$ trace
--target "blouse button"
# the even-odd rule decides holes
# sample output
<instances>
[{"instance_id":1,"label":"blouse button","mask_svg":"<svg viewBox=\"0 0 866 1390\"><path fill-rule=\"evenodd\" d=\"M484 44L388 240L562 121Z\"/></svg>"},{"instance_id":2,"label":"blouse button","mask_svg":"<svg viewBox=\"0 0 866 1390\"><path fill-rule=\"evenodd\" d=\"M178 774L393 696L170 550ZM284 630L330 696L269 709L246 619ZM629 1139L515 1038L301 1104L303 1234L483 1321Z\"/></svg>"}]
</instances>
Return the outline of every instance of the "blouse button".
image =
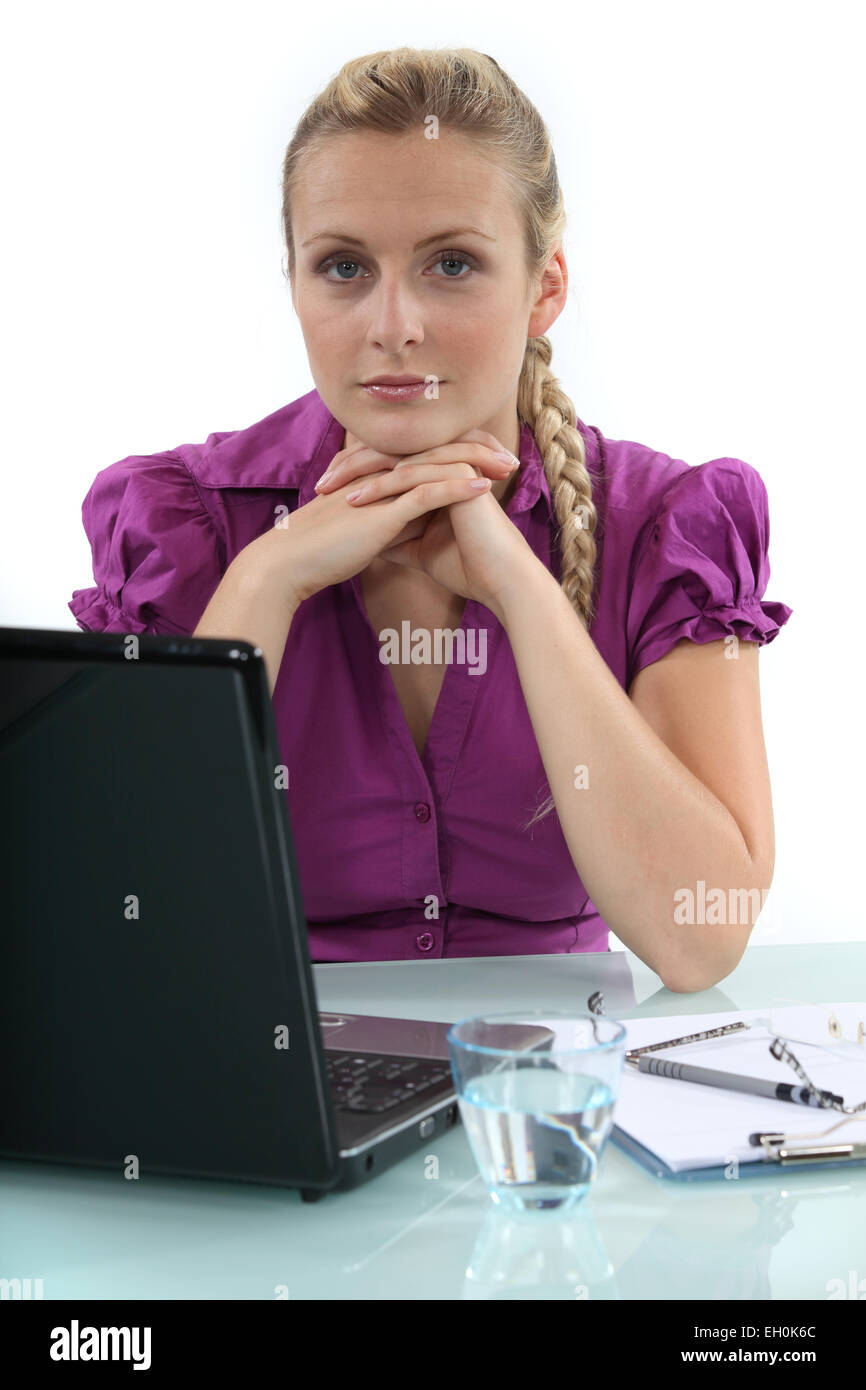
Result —
<instances>
[{"instance_id":1,"label":"blouse button","mask_svg":"<svg viewBox=\"0 0 866 1390\"><path fill-rule=\"evenodd\" d=\"M434 946L434 937L430 932L424 932L416 938L416 944L419 949L423 951L429 951Z\"/></svg>"},{"instance_id":2,"label":"blouse button","mask_svg":"<svg viewBox=\"0 0 866 1390\"><path fill-rule=\"evenodd\" d=\"M427 822L430 818L430 809L428 803L417 803L414 808L416 819L420 822Z\"/></svg>"}]
</instances>

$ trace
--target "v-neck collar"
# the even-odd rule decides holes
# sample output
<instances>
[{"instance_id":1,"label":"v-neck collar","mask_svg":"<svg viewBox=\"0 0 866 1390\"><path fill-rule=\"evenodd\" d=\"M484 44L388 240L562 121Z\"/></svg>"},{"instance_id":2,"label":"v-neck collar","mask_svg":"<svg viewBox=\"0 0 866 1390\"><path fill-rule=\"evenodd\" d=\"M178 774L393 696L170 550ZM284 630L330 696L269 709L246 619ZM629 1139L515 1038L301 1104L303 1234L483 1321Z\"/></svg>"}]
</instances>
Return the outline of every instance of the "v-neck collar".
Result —
<instances>
[{"instance_id":1,"label":"v-neck collar","mask_svg":"<svg viewBox=\"0 0 866 1390\"><path fill-rule=\"evenodd\" d=\"M470 630L476 630L476 652L482 640L486 642L486 673L476 675L467 663L450 662L446 667L424 745L423 754L419 754L387 665L379 661L379 634L375 631L364 603L360 574L343 583L350 586L359 613L371 637L371 657L377 664L382 718L394 744L408 762L419 785L426 785L441 804L448 795L479 689L494 660L505 631L492 612L480 602L468 598L457 633L462 631L464 644ZM532 509L543 496L547 518L553 518L550 494L539 451L531 431L525 423L521 429L519 457L521 468L516 486L504 511L526 538ZM307 482L315 496L311 468L300 489L299 505L303 505ZM335 421L341 441L344 429ZM328 449L334 441L328 438Z\"/></svg>"}]
</instances>

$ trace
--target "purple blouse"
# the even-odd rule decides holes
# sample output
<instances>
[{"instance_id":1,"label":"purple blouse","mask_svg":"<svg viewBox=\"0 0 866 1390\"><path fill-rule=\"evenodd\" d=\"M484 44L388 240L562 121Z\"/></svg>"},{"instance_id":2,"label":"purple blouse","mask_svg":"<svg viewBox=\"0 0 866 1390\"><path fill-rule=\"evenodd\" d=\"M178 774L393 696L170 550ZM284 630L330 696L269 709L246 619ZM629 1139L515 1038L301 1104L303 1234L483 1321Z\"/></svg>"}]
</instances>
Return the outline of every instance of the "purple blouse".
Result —
<instances>
[{"instance_id":1,"label":"purple blouse","mask_svg":"<svg viewBox=\"0 0 866 1390\"><path fill-rule=\"evenodd\" d=\"M341 961L584 952L608 949L608 931L576 871L555 810L527 832L521 827L550 792L507 634L489 609L470 599L464 613L465 656L448 664L422 758L418 755L355 576L303 601L293 619L272 700L279 744L289 772L288 803L313 961ZM342 444L344 428L314 390L245 429L223 432L155 454L124 457L99 472L84 500L81 516L92 547L95 587L75 590L68 605L83 630L191 634L233 557L275 523L281 503L290 511L315 499L314 485ZM594 643L626 692L639 669L657 660L683 638L703 644L729 635L763 644L774 639L793 610L762 598L769 577L767 492L758 471L740 459L716 458L695 467L635 442L612 440L579 420L598 513ZM533 433L522 427L519 452L521 467L506 513L556 579L560 574L550 493Z\"/></svg>"}]
</instances>

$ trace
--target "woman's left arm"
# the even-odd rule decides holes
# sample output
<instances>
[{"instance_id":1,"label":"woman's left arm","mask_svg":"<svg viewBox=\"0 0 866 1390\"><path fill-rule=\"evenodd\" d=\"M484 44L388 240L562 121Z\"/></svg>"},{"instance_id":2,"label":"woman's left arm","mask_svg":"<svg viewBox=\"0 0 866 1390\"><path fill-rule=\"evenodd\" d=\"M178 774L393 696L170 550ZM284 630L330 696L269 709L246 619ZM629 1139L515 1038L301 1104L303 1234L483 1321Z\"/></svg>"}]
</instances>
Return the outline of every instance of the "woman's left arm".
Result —
<instances>
[{"instance_id":1,"label":"woman's left arm","mask_svg":"<svg viewBox=\"0 0 866 1390\"><path fill-rule=\"evenodd\" d=\"M618 683L553 575L540 562L521 572L493 609L509 636L527 706L563 832L577 870L596 908L612 931L677 993L707 989L729 975L741 958L774 872L774 836L770 782L762 729L756 643L719 640L700 645L685 639L660 659L638 672L627 694ZM689 901L704 904L714 889L722 889L725 904L715 925L701 919L716 913L683 908Z\"/></svg>"}]
</instances>

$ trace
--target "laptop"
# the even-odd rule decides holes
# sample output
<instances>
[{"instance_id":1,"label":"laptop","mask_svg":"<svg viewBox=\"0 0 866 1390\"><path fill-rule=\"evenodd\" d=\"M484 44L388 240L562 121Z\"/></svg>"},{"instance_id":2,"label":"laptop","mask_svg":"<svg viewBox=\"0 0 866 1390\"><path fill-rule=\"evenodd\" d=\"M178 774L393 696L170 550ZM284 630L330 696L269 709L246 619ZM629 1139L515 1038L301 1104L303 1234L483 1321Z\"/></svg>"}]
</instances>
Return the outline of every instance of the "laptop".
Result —
<instances>
[{"instance_id":1,"label":"laptop","mask_svg":"<svg viewBox=\"0 0 866 1390\"><path fill-rule=\"evenodd\" d=\"M5 903L0 941L0 994L5 1054L0 1083L0 1158L99 1166L126 1178L159 1174L297 1187L306 1202L364 1183L460 1123L443 1023L319 1011L277 738L262 652L241 640L0 627L0 875ZM535 1050L550 1044L548 1030L508 1028L508 1044Z\"/></svg>"}]
</instances>

